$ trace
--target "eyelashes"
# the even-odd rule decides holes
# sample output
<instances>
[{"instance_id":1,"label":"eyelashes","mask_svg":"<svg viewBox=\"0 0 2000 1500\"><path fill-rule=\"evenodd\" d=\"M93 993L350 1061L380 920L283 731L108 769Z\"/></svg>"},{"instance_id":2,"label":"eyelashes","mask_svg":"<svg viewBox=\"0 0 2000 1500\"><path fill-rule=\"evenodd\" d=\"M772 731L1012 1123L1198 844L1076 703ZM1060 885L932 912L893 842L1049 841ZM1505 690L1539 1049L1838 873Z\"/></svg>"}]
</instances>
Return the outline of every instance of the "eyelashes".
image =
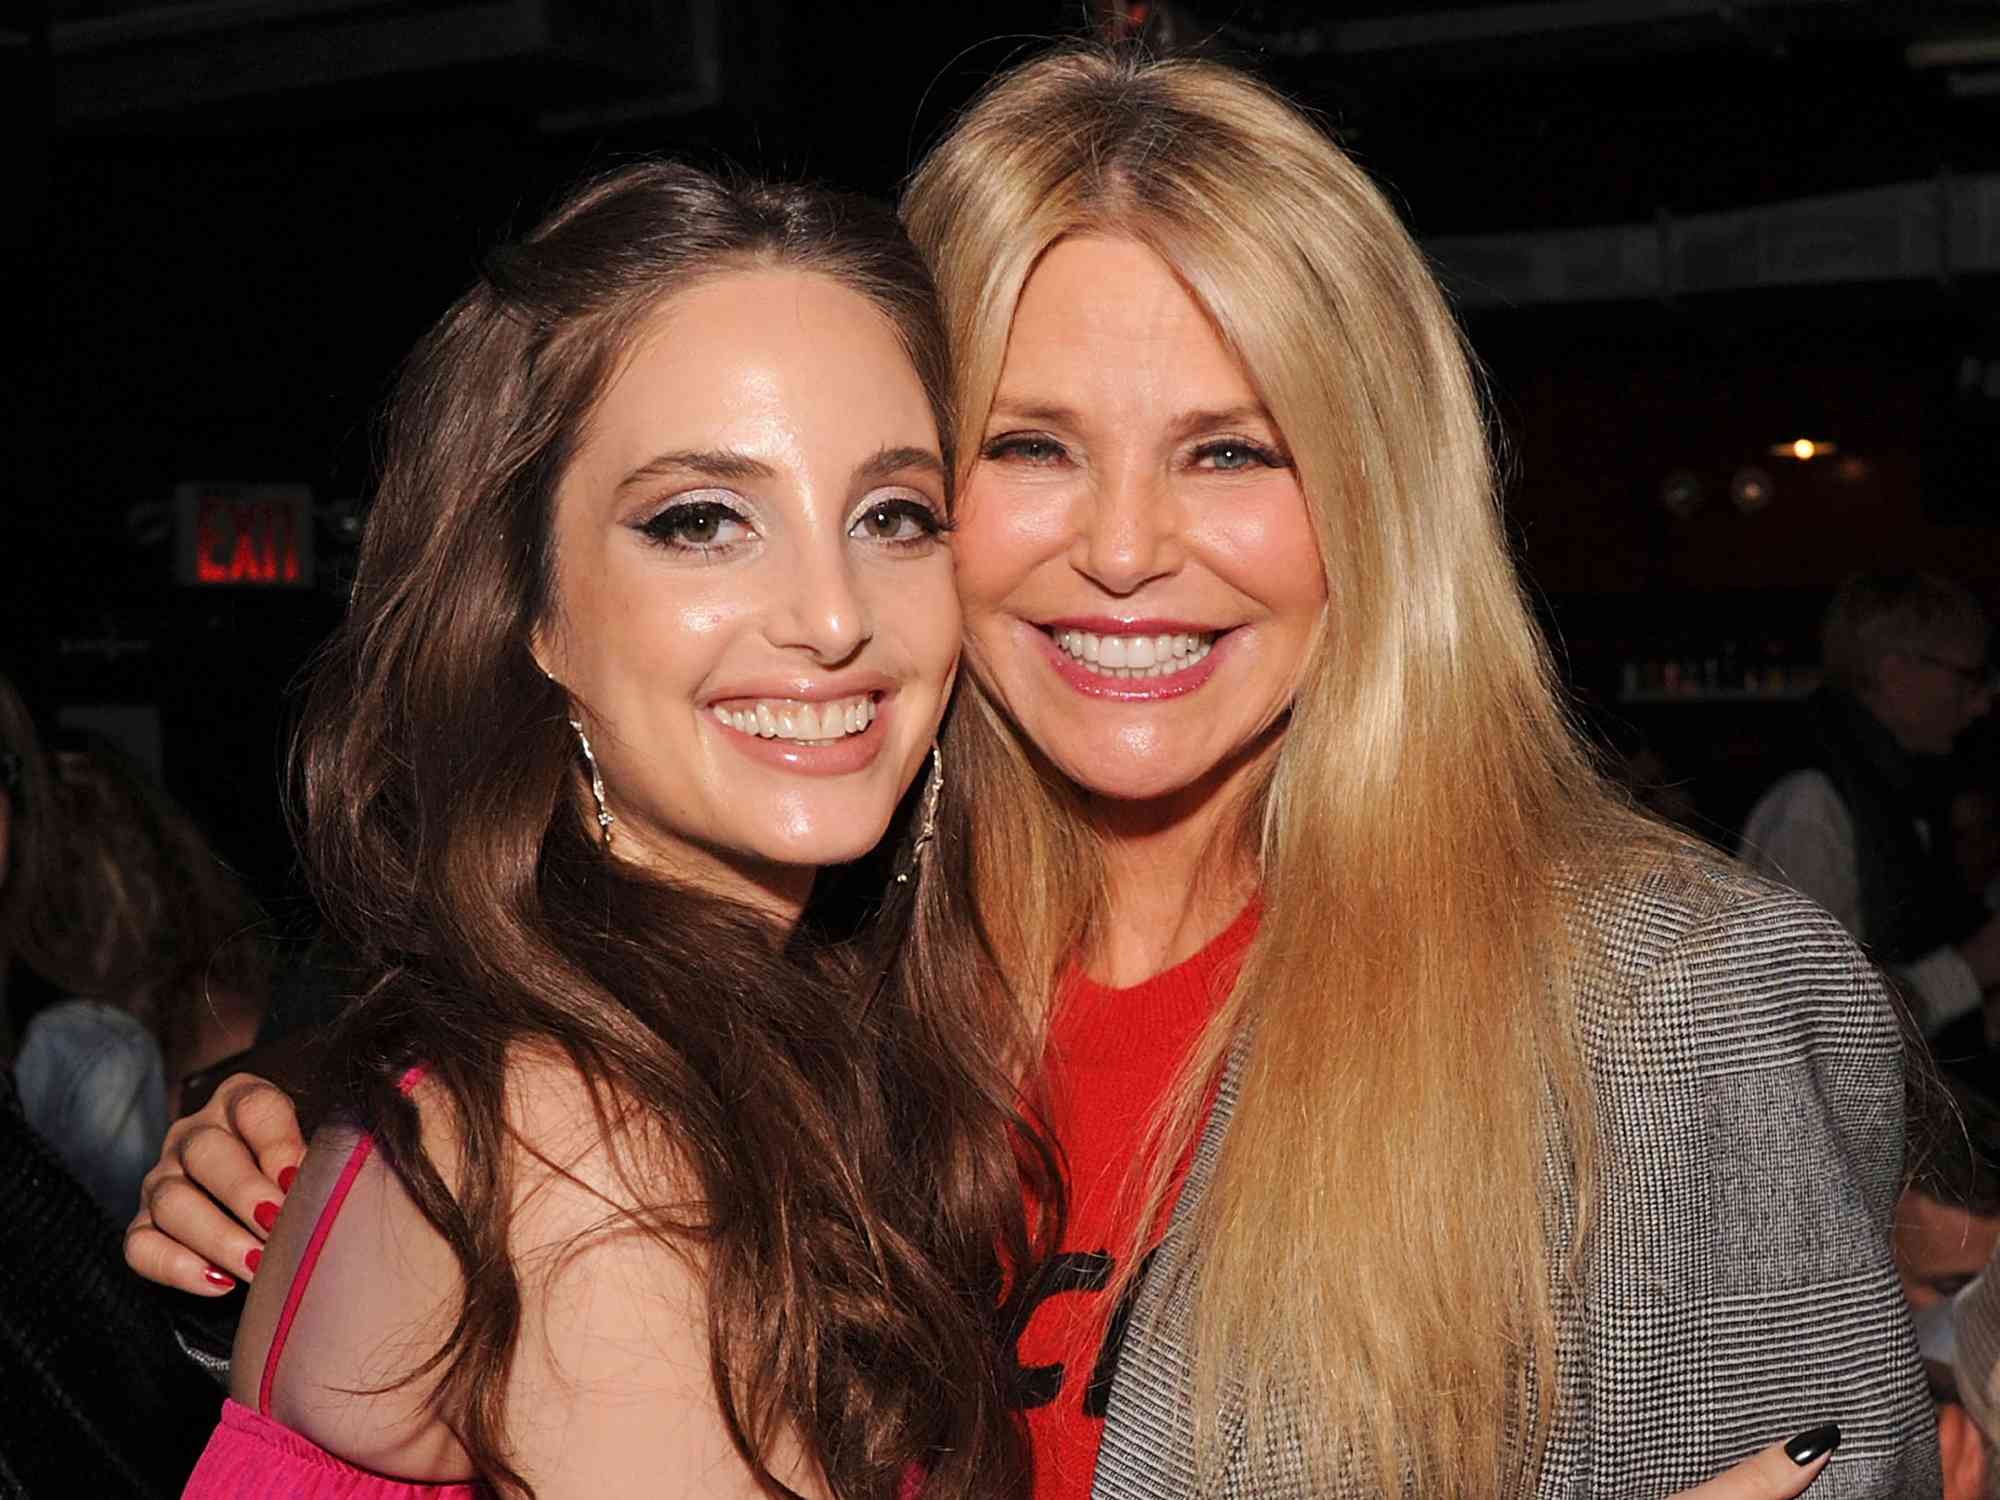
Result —
<instances>
[{"instance_id":1,"label":"eyelashes","mask_svg":"<svg viewBox=\"0 0 2000 1500\"><path fill-rule=\"evenodd\" d=\"M747 522L740 512L720 501L700 500L670 504L636 528L651 541L668 549L700 554L707 554L724 550L739 538L731 532L731 528L747 530Z\"/></svg>"},{"instance_id":2,"label":"eyelashes","mask_svg":"<svg viewBox=\"0 0 2000 1500\"><path fill-rule=\"evenodd\" d=\"M725 557L756 537L752 521L739 507L721 499L688 499L668 505L634 527L649 541L668 551L704 559ZM925 551L954 525L927 501L913 496L893 495L872 500L863 505L848 526L848 537L893 552Z\"/></svg>"},{"instance_id":3,"label":"eyelashes","mask_svg":"<svg viewBox=\"0 0 2000 1500\"><path fill-rule=\"evenodd\" d=\"M1236 472L1256 468L1278 469L1291 467L1290 458L1271 446L1237 438L1223 438L1208 441L1197 447L1192 456L1198 465L1209 467L1218 472Z\"/></svg>"},{"instance_id":4,"label":"eyelashes","mask_svg":"<svg viewBox=\"0 0 2000 1500\"><path fill-rule=\"evenodd\" d=\"M1244 437L1226 436L1204 440L1184 455L1181 466L1211 473L1237 473L1259 469L1289 469L1293 466L1288 454L1276 446ZM1069 449L1058 439L1044 432L1008 432L989 439L980 449L981 460L997 462L1016 462L1035 467L1054 467L1070 460Z\"/></svg>"},{"instance_id":5,"label":"eyelashes","mask_svg":"<svg viewBox=\"0 0 2000 1500\"><path fill-rule=\"evenodd\" d=\"M1049 464L1067 456L1066 451L1058 441L1044 434L1032 433L1007 433L989 440L982 446L980 458L991 461L1013 459L1032 464Z\"/></svg>"},{"instance_id":6,"label":"eyelashes","mask_svg":"<svg viewBox=\"0 0 2000 1500\"><path fill-rule=\"evenodd\" d=\"M954 529L953 524L925 502L905 497L894 497L872 502L865 506L850 528L849 535L893 546L923 545Z\"/></svg>"}]
</instances>

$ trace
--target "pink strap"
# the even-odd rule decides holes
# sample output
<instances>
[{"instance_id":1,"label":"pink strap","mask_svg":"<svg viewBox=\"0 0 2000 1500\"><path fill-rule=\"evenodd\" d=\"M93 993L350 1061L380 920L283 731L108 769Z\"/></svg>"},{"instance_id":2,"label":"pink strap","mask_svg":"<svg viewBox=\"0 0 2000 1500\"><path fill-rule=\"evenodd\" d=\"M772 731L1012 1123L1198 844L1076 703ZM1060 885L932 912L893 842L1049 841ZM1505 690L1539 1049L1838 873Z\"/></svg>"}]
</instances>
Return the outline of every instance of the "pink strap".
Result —
<instances>
[{"instance_id":1,"label":"pink strap","mask_svg":"<svg viewBox=\"0 0 2000 1500\"><path fill-rule=\"evenodd\" d=\"M295 1318L325 1242L357 1176L373 1151L373 1136L364 1132L355 1144L332 1191L317 1220L289 1288L265 1361L260 1383L257 1411L265 1417L271 1416L270 1403L278 1364ZM399 1089L407 1096L424 1076L423 1066L411 1067L398 1082Z\"/></svg>"}]
</instances>

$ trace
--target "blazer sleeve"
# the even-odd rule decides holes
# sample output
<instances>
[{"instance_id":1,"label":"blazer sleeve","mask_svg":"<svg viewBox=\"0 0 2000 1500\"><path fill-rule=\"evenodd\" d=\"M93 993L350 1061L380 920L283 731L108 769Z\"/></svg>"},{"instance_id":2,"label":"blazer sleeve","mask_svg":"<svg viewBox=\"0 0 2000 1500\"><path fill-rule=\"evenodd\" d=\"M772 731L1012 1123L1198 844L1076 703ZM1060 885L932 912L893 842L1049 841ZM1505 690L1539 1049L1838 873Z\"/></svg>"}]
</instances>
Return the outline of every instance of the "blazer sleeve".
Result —
<instances>
[{"instance_id":1,"label":"blazer sleeve","mask_svg":"<svg viewBox=\"0 0 2000 1500\"><path fill-rule=\"evenodd\" d=\"M1584 1232L1575 1334L1564 1354L1577 1406L1558 1424L1544 1493L1641 1500L1700 1483L1761 1446L1827 1420L1840 1423L1844 1443L1811 1492L1814 1500L1935 1496L1940 1489L1934 1420L1888 1241L1900 1181L1904 1108L1900 1035L1887 989L1836 922L1796 894L1735 873L1716 873L1671 893L1642 891L1604 928L1604 983L1586 995L1584 1036L1598 1085L1603 1190Z\"/></svg>"}]
</instances>

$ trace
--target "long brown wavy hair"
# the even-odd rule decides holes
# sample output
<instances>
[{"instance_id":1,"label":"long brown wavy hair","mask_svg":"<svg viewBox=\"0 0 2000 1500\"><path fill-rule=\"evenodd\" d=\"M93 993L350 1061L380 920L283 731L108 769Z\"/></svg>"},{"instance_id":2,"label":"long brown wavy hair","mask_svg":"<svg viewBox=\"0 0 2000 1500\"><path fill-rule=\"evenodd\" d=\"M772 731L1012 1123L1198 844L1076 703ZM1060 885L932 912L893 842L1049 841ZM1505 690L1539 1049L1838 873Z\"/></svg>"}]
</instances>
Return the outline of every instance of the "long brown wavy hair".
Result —
<instances>
[{"instance_id":1,"label":"long brown wavy hair","mask_svg":"<svg viewBox=\"0 0 2000 1500\"><path fill-rule=\"evenodd\" d=\"M559 1048L590 1086L604 1125L641 1110L664 1146L656 1190L696 1200L647 1204L629 1222L696 1257L705 1274L714 1395L736 1446L774 1494L773 1445L795 1435L840 1496L890 1496L911 1463L927 1471L927 1498L1018 1494L1028 1468L1025 1438L1004 1397L996 1290L1034 1264L1020 1178L1053 1195L1051 1153L1021 1116L1014 1078L1022 1048L989 949L949 881L922 873L853 938L812 938L612 857L579 813L580 771L565 692L538 669L528 643L552 605L552 500L595 403L648 313L708 277L768 265L822 274L868 298L898 330L949 443L948 365L928 274L885 208L796 186L728 186L683 165L629 165L582 188L521 240L504 247L410 357L386 421L384 461L350 611L315 673L295 752L307 863L328 916L365 957L373 978L342 1027L347 1102L460 1264L465 1287L454 1327L418 1376L435 1372L434 1402L487 1478L512 1495L529 1489L510 1462L503 1401L523 1293L508 1256L506 1062L520 1047ZM449 1101L459 1158L433 1162L396 1076L419 1060Z\"/></svg>"}]
</instances>

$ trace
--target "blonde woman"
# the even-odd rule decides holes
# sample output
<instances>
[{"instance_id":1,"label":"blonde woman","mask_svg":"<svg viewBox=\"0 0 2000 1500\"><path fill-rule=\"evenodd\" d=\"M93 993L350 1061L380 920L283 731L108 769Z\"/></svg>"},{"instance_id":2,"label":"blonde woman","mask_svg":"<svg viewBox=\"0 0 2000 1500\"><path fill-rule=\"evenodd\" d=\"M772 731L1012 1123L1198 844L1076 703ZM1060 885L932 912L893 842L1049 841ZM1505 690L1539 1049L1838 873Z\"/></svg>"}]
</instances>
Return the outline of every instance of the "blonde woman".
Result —
<instances>
[{"instance_id":1,"label":"blonde woman","mask_svg":"<svg viewBox=\"0 0 2000 1500\"><path fill-rule=\"evenodd\" d=\"M1897 1032L1882 986L1823 913L1694 851L1626 809L1597 777L1564 717L1504 543L1479 392L1458 331L1421 256L1375 186L1295 108L1232 69L1068 52L1035 61L992 87L915 174L904 214L938 277L959 370L960 452L968 456L957 558L975 692L945 749L976 816L957 836L1005 969L1051 1020L1052 1106L1072 1178L1070 1246L1112 1262L1096 1319L1037 1309L1038 1367L1111 1322L1123 1337L1032 1414L1044 1494L1177 1494L1660 1495L1712 1472L1771 1433L1837 1417L1847 1438L1818 1493L1904 1495L1936 1487L1935 1439L1885 1236L1898 1178L1902 1095ZM1190 1040L1166 1087L1134 1081L1128 1129L1103 1128L1084 1086L1105 1093L1142 1015L1167 1013L1171 978L1208 964L1235 977L1172 1015ZM1254 922L1239 965L1216 957Z\"/></svg>"},{"instance_id":2,"label":"blonde woman","mask_svg":"<svg viewBox=\"0 0 2000 1500\"><path fill-rule=\"evenodd\" d=\"M973 890L1003 965L1048 1032L1040 1087L1069 1158L1070 1228L1053 1276L1015 1294L1017 1388L1034 1437L1037 1496L1660 1496L1702 1479L1778 1432L1808 1429L1709 1493L1899 1495L1936 1489L1935 1440L1885 1240L1900 1164L1898 1039L1882 988L1830 920L1646 824L1606 790L1568 730L1503 544L1479 394L1456 327L1409 236L1362 173L1290 105L1229 68L1062 51L999 79L914 176L905 217L938 274L960 374L961 529L954 542L974 683L943 748L968 810L940 831L945 867ZM161 1183L192 1173L238 1218L297 1148L273 1092L239 1081L209 1111L259 1150L169 1153ZM255 1238L201 1195L176 1191L134 1230L133 1260L187 1286L200 1262L160 1234L232 1255Z\"/></svg>"}]
</instances>

